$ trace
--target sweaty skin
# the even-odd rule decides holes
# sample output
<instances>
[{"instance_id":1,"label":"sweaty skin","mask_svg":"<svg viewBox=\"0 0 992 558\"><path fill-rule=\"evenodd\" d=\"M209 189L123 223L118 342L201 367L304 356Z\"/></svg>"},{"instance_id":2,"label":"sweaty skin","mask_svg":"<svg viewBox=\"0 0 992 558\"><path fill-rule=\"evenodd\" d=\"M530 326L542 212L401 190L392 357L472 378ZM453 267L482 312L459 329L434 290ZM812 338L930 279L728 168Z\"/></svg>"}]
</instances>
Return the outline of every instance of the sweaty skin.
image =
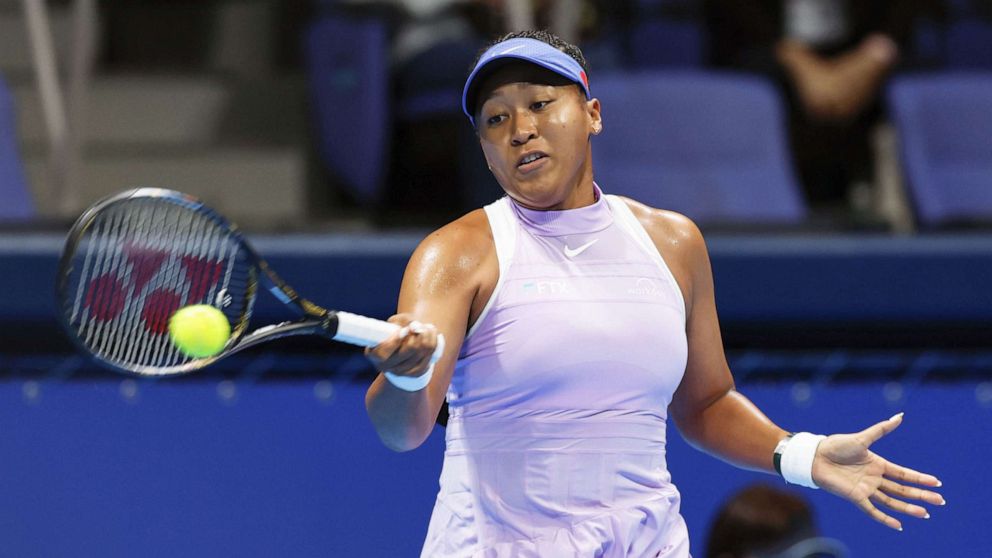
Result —
<instances>
[{"instance_id":1,"label":"sweaty skin","mask_svg":"<svg viewBox=\"0 0 992 558\"><path fill-rule=\"evenodd\" d=\"M382 442L398 452L417 448L430 434L445 396L464 337L494 291L499 272L493 239L485 212L480 208L434 232L419 245L408 263L400 291L397 313L390 321L404 326L414 319L434 326L423 333L391 338L366 353L378 370L416 377L425 371L439 331L448 342L428 387L412 394L395 388L380 373L367 392L365 406ZM604 129L600 104L596 99L587 100L578 86L536 66L521 63L504 66L487 79L480 91L481 105L476 116L480 143L493 174L507 194L520 204L531 209L564 210L591 205L595 199L590 138ZM773 473L772 455L777 442L787 435L736 389L724 353L714 299L714 288L707 250L699 229L685 216L625 200L671 269L685 299L688 360L684 376L668 410L684 437L694 446L740 467ZM895 481L938 487L938 479L890 463L868 450L869 445L898 426L902 417L895 417L855 434L830 436L820 444L813 468L814 480L822 487L851 501L869 515L892 528L901 529L900 522L874 507L875 502L918 518L927 515L925 508L898 500L894 496L943 504L940 494L899 484ZM541 155L529 164L525 156Z\"/></svg>"}]
</instances>

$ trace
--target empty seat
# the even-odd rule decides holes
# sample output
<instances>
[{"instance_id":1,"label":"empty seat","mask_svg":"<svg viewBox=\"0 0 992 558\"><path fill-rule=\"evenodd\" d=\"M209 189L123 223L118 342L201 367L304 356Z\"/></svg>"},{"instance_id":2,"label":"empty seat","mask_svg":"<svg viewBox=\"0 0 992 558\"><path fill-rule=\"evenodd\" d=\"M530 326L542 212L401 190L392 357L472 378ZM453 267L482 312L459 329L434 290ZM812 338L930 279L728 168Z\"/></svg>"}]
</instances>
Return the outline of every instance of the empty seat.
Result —
<instances>
[{"instance_id":1,"label":"empty seat","mask_svg":"<svg viewBox=\"0 0 992 558\"><path fill-rule=\"evenodd\" d=\"M952 23L947 30L946 43L946 57L948 67L956 69L983 69L992 70L992 23L978 19L967 19Z\"/></svg>"},{"instance_id":2,"label":"empty seat","mask_svg":"<svg viewBox=\"0 0 992 558\"><path fill-rule=\"evenodd\" d=\"M635 24L629 37L631 62L633 67L679 67L698 68L703 66L706 60L705 47L705 35L701 23L693 20L655 19Z\"/></svg>"},{"instance_id":3,"label":"empty seat","mask_svg":"<svg viewBox=\"0 0 992 558\"><path fill-rule=\"evenodd\" d=\"M633 20L628 40L629 61L632 67L639 68L661 67L670 68L700 68L706 63L706 32L702 17L702 2L698 0L639 0L633 3Z\"/></svg>"},{"instance_id":4,"label":"empty seat","mask_svg":"<svg viewBox=\"0 0 992 558\"><path fill-rule=\"evenodd\" d=\"M374 17L326 16L309 27L305 42L306 58L320 156L330 171L360 203L373 204L382 196L386 173L391 125L387 30L384 22Z\"/></svg>"},{"instance_id":5,"label":"empty seat","mask_svg":"<svg viewBox=\"0 0 992 558\"><path fill-rule=\"evenodd\" d=\"M15 110L12 97L2 77L0 77L0 222L21 221L28 220L35 216L35 211L30 195L18 149Z\"/></svg>"},{"instance_id":6,"label":"empty seat","mask_svg":"<svg viewBox=\"0 0 992 558\"><path fill-rule=\"evenodd\" d=\"M900 77L893 80L888 91L893 120L899 136L908 189L921 225L932 227L992 223L992 108L992 73L958 73Z\"/></svg>"},{"instance_id":7,"label":"empty seat","mask_svg":"<svg viewBox=\"0 0 992 558\"><path fill-rule=\"evenodd\" d=\"M602 103L604 130L593 142L595 177L605 191L630 196L652 206L679 211L702 223L749 224L801 224L808 214L789 161L786 144L784 116L780 100L774 88L760 78L735 74L654 71L600 76L592 81L592 92Z\"/></svg>"}]
</instances>

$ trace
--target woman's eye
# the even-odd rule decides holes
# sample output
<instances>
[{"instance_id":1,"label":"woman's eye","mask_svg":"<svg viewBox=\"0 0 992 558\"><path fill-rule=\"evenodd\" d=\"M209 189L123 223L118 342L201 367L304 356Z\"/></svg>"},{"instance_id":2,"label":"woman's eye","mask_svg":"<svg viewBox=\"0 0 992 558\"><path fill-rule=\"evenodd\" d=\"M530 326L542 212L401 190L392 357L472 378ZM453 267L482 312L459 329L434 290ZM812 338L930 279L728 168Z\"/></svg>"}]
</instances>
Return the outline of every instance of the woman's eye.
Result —
<instances>
[{"instance_id":1,"label":"woman's eye","mask_svg":"<svg viewBox=\"0 0 992 558\"><path fill-rule=\"evenodd\" d=\"M499 124L501 121L502 123L503 115L497 115L490 117L487 119L487 123L489 126L493 126Z\"/></svg>"},{"instance_id":2,"label":"woman's eye","mask_svg":"<svg viewBox=\"0 0 992 558\"><path fill-rule=\"evenodd\" d=\"M532 110L540 110L546 107L552 101L537 101L531 105Z\"/></svg>"}]
</instances>

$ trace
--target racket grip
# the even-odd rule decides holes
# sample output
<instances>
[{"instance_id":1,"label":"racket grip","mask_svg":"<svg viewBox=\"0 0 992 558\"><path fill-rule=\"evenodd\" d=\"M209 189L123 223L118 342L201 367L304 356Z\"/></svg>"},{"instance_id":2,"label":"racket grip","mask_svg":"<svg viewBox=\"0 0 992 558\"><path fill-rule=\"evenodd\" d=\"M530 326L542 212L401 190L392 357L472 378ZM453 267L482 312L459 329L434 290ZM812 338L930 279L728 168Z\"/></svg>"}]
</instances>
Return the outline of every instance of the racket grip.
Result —
<instances>
[{"instance_id":1,"label":"racket grip","mask_svg":"<svg viewBox=\"0 0 992 558\"><path fill-rule=\"evenodd\" d=\"M401 327L392 323L346 312L335 312L338 322L338 327L333 339L339 341L365 347L375 346L393 335ZM445 341L443 334L438 334L437 345L431 359L432 363L436 362L444 352Z\"/></svg>"},{"instance_id":2,"label":"racket grip","mask_svg":"<svg viewBox=\"0 0 992 558\"><path fill-rule=\"evenodd\" d=\"M395 324L346 312L336 312L338 323L337 330L333 338L334 340L364 347L369 347L377 345L389 337L401 327Z\"/></svg>"}]
</instances>

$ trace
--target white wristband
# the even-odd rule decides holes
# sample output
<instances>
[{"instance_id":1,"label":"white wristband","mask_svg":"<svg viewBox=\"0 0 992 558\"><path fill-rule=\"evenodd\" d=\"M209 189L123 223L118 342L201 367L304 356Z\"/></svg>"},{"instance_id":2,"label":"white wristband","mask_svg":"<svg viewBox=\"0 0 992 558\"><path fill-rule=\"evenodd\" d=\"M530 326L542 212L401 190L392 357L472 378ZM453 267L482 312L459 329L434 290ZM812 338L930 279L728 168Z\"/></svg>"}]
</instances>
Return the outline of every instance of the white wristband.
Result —
<instances>
[{"instance_id":1,"label":"white wristband","mask_svg":"<svg viewBox=\"0 0 992 558\"><path fill-rule=\"evenodd\" d=\"M387 371L384 372L386 379L393 385L399 389L410 392L414 392L422 390L429 384L433 374L435 364L444 351L445 345L445 337L440 333L437 338L437 344L428 368L422 375L413 377L397 375ZM412 324L418 324L414 327L420 327L419 323L415 322Z\"/></svg>"},{"instance_id":2,"label":"white wristband","mask_svg":"<svg viewBox=\"0 0 992 558\"><path fill-rule=\"evenodd\" d=\"M403 376L394 374L388 371L384 372L386 379L392 384L399 389L410 392L414 392L422 390L429 384L433 374L434 365L433 362L422 375L413 377L411 376Z\"/></svg>"},{"instance_id":3,"label":"white wristband","mask_svg":"<svg viewBox=\"0 0 992 558\"><path fill-rule=\"evenodd\" d=\"M794 435L788 442L783 451L781 461L781 470L782 476L787 483L799 485L815 489L819 488L812 479L812 467L818 445L826 436L803 432Z\"/></svg>"}]
</instances>

